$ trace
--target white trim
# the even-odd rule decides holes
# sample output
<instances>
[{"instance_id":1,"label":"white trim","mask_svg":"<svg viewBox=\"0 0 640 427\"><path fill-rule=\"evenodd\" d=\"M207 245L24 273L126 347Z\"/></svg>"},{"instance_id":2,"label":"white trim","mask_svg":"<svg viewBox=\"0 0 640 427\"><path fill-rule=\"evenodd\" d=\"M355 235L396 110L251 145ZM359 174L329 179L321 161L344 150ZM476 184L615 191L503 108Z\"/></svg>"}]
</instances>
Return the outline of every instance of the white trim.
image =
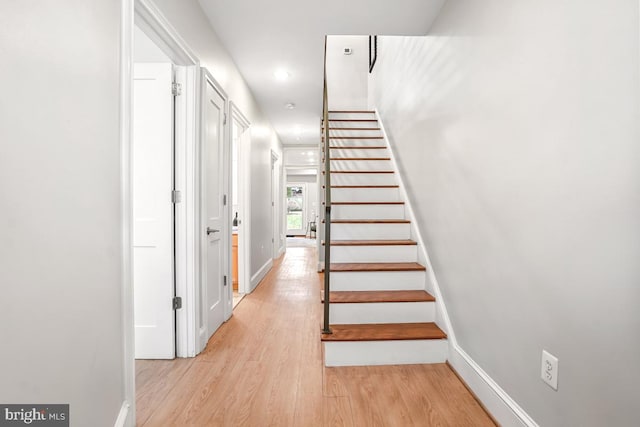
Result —
<instances>
[{"instance_id":1,"label":"white trim","mask_svg":"<svg viewBox=\"0 0 640 427\"><path fill-rule=\"evenodd\" d=\"M194 357L196 353L196 328L197 306L196 300L197 272L199 260L197 253L196 200L197 190L196 181L197 173L198 115L197 102L199 86L197 64L189 66L176 66L176 80L183 85L183 95L177 97L175 107L175 154L174 165L176 189L182 192L182 201L176 205L175 229L176 237L176 295L183 298L183 309L176 311L176 353L177 357Z\"/></svg>"},{"instance_id":2,"label":"white trim","mask_svg":"<svg viewBox=\"0 0 640 427\"><path fill-rule=\"evenodd\" d=\"M199 60L184 40L166 18L164 15L151 0L135 0L135 23L172 61L175 65L181 65L198 64Z\"/></svg>"},{"instance_id":3,"label":"white trim","mask_svg":"<svg viewBox=\"0 0 640 427\"><path fill-rule=\"evenodd\" d=\"M132 63L133 49L134 0L121 0L120 61L120 170L121 236L122 263L121 272L121 306L123 350L123 392L127 410L124 419L119 415L116 423L120 422L122 426L135 426L135 354L133 289L132 270L132 214L131 161L132 121L133 101L132 97L133 75Z\"/></svg>"},{"instance_id":4,"label":"white trim","mask_svg":"<svg viewBox=\"0 0 640 427\"><path fill-rule=\"evenodd\" d=\"M269 259L258 271L258 272L251 277L251 287L250 292L252 292L267 274L273 266L273 259Z\"/></svg>"},{"instance_id":5,"label":"white trim","mask_svg":"<svg viewBox=\"0 0 640 427\"><path fill-rule=\"evenodd\" d=\"M117 418L114 424L114 427L123 427L134 426L133 422L129 418L130 413L129 409L131 405L125 400L122 405Z\"/></svg>"},{"instance_id":6,"label":"white trim","mask_svg":"<svg viewBox=\"0 0 640 427\"><path fill-rule=\"evenodd\" d=\"M436 323L447 333L449 340L456 342L455 336L441 291L425 245L409 197L400 172L398 168L394 149L392 147L381 118L376 107L375 114L380 128L391 157L393 169L397 178L400 189L400 196L405 202L405 213L408 217L411 223L411 236L417 241L420 248L418 255L419 261L425 264L431 287L427 287L429 292L433 293L438 307Z\"/></svg>"},{"instance_id":7,"label":"white trim","mask_svg":"<svg viewBox=\"0 0 640 427\"><path fill-rule=\"evenodd\" d=\"M241 222L238 234L238 277L239 285L238 289L240 293L245 293L249 292L250 285L249 281L250 275L250 251L251 233L249 220L251 211L250 204L250 176L251 172L250 161L250 146L251 142L250 127L250 123L234 102L230 100L229 105L229 109L231 120L236 120L245 130L241 139L239 139L237 148L238 162L238 187L237 191L238 197L238 215ZM231 185L229 189L229 194L233 194L233 189ZM229 133L232 145L232 128ZM229 209L232 209L233 199L229 204Z\"/></svg>"},{"instance_id":8,"label":"white trim","mask_svg":"<svg viewBox=\"0 0 640 427\"><path fill-rule=\"evenodd\" d=\"M436 299L437 309L437 323L444 329L448 336L449 348L449 355L448 359L451 365L484 405L491 414L502 426L507 427L515 426L538 427L534 420L458 345L450 320L442 294L417 222L401 174L398 169L394 150L386 133L383 122L376 107L375 113L385 141L388 146L393 165L400 187L401 196L406 201L405 205L406 213L412 225L412 236L418 243L421 249L419 253L419 261L425 263L432 288L428 290L433 292Z\"/></svg>"},{"instance_id":9,"label":"white trim","mask_svg":"<svg viewBox=\"0 0 640 427\"><path fill-rule=\"evenodd\" d=\"M538 427L538 425L492 378L465 352L455 343L450 345L449 354L449 362L459 375L465 382L495 419L504 427L516 426L519 427Z\"/></svg>"},{"instance_id":10,"label":"white trim","mask_svg":"<svg viewBox=\"0 0 640 427\"><path fill-rule=\"evenodd\" d=\"M318 267L317 272L319 272L319 273L324 271L324 261L319 261L318 263Z\"/></svg>"}]
</instances>

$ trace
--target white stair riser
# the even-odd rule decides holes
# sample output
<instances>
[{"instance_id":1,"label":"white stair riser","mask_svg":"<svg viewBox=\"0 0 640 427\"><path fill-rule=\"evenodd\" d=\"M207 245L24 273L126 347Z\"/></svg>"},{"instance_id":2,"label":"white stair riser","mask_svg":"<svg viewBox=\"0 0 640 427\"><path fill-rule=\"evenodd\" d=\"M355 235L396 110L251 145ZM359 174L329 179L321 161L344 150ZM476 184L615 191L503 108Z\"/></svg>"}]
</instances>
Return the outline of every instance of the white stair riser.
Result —
<instances>
[{"instance_id":1,"label":"white stair riser","mask_svg":"<svg viewBox=\"0 0 640 427\"><path fill-rule=\"evenodd\" d=\"M331 291L372 291L395 290L424 290L426 282L426 271L394 271L392 272L330 272L330 287Z\"/></svg>"},{"instance_id":2,"label":"white stair riser","mask_svg":"<svg viewBox=\"0 0 640 427\"><path fill-rule=\"evenodd\" d=\"M347 121L333 120L330 123L330 127L335 128L378 128L379 126L377 121Z\"/></svg>"},{"instance_id":3,"label":"white stair riser","mask_svg":"<svg viewBox=\"0 0 640 427\"><path fill-rule=\"evenodd\" d=\"M360 223L338 224L331 224L331 240L391 240L410 239L410 223L401 223L379 224Z\"/></svg>"},{"instance_id":4,"label":"white stair riser","mask_svg":"<svg viewBox=\"0 0 640 427\"><path fill-rule=\"evenodd\" d=\"M389 149L331 149L330 157L335 158L351 158L355 157L360 158L383 157L390 157Z\"/></svg>"},{"instance_id":5,"label":"white stair riser","mask_svg":"<svg viewBox=\"0 0 640 427\"><path fill-rule=\"evenodd\" d=\"M382 136L381 130L377 129L370 129L366 130L362 129L348 129L344 128L342 129L330 129L330 137L343 136L362 136L377 137ZM363 128L365 126L357 126Z\"/></svg>"},{"instance_id":6,"label":"white stair riser","mask_svg":"<svg viewBox=\"0 0 640 427\"><path fill-rule=\"evenodd\" d=\"M368 174L362 173L331 173L331 186L348 185L396 185L395 174L390 173L378 174L372 173Z\"/></svg>"},{"instance_id":7,"label":"white stair riser","mask_svg":"<svg viewBox=\"0 0 640 427\"><path fill-rule=\"evenodd\" d=\"M331 193L332 201L337 202L350 202L373 201L385 201L389 202L394 201L400 201L399 188L332 188Z\"/></svg>"},{"instance_id":8,"label":"white stair riser","mask_svg":"<svg viewBox=\"0 0 640 427\"><path fill-rule=\"evenodd\" d=\"M435 322L435 302L388 302L386 303L332 303L330 306L330 320L332 324L368 324L391 323L404 323Z\"/></svg>"},{"instance_id":9,"label":"white stair riser","mask_svg":"<svg viewBox=\"0 0 640 427\"><path fill-rule=\"evenodd\" d=\"M393 170L391 160L331 160L331 170L336 171L388 171Z\"/></svg>"},{"instance_id":10,"label":"white stair riser","mask_svg":"<svg viewBox=\"0 0 640 427\"><path fill-rule=\"evenodd\" d=\"M355 366L409 364L444 363L447 359L448 345L445 339L437 340L407 340L335 342L324 342L325 348L325 366Z\"/></svg>"},{"instance_id":11,"label":"white stair riser","mask_svg":"<svg viewBox=\"0 0 640 427\"><path fill-rule=\"evenodd\" d=\"M375 209L370 205L332 205L332 219L405 219L404 215L405 209L404 205L375 205Z\"/></svg>"},{"instance_id":12,"label":"white stair riser","mask_svg":"<svg viewBox=\"0 0 640 427\"><path fill-rule=\"evenodd\" d=\"M340 263L371 263L394 262L417 262L417 245L377 246L334 246L331 247L331 262Z\"/></svg>"},{"instance_id":13,"label":"white stair riser","mask_svg":"<svg viewBox=\"0 0 640 427\"><path fill-rule=\"evenodd\" d=\"M344 113L344 112L329 112L329 120L351 119L366 120L372 119L376 119L375 113L369 112ZM335 127L334 125L330 127Z\"/></svg>"},{"instance_id":14,"label":"white stair riser","mask_svg":"<svg viewBox=\"0 0 640 427\"><path fill-rule=\"evenodd\" d=\"M370 138L362 139L340 138L330 138L330 147L367 147L386 146L385 141L382 139Z\"/></svg>"}]
</instances>

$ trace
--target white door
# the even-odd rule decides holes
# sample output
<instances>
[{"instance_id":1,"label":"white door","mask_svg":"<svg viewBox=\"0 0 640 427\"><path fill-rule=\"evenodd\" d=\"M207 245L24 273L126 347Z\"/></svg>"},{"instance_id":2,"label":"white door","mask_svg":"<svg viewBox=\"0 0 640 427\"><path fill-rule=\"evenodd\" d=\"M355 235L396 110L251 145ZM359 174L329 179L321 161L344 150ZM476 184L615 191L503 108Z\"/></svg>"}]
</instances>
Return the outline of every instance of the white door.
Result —
<instances>
[{"instance_id":1,"label":"white door","mask_svg":"<svg viewBox=\"0 0 640 427\"><path fill-rule=\"evenodd\" d=\"M175 319L172 302L174 295L174 224L171 194L173 187L173 127L174 115L171 88L173 73L171 64L154 64L146 63L134 65L133 114L133 153L132 157L133 175L133 272L135 339L135 357L143 359L173 359L175 355Z\"/></svg>"},{"instance_id":2,"label":"white door","mask_svg":"<svg viewBox=\"0 0 640 427\"><path fill-rule=\"evenodd\" d=\"M224 223L223 192L223 182L224 160L223 156L224 138L224 99L206 78L206 83L204 109L204 128L203 154L204 164L205 226L203 232L206 240L205 271L206 284L205 289L205 315L207 327L207 341L222 323L224 319L223 270L224 248L223 234L226 228Z\"/></svg>"}]
</instances>

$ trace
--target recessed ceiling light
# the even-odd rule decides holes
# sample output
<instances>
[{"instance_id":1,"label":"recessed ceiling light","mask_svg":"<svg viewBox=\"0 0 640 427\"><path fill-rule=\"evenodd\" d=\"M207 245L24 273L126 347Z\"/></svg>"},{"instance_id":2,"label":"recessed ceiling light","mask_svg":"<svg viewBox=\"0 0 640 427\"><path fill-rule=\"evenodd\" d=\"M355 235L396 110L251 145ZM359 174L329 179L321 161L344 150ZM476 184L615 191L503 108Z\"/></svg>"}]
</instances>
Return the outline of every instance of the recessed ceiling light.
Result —
<instances>
[{"instance_id":1,"label":"recessed ceiling light","mask_svg":"<svg viewBox=\"0 0 640 427\"><path fill-rule=\"evenodd\" d=\"M286 103L285 106L285 108L291 110L295 109L296 105L293 103Z\"/></svg>"},{"instance_id":2,"label":"recessed ceiling light","mask_svg":"<svg viewBox=\"0 0 640 427\"><path fill-rule=\"evenodd\" d=\"M274 75L278 81L284 81L286 80L290 77L290 73L285 70L281 69L274 71Z\"/></svg>"}]
</instances>

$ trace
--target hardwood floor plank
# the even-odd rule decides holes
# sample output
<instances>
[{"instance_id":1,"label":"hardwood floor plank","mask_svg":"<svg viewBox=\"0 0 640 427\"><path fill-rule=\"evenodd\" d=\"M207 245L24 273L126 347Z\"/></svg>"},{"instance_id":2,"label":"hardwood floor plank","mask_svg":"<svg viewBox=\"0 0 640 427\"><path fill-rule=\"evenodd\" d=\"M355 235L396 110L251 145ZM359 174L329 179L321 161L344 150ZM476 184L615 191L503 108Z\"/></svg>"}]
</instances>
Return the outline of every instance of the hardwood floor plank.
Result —
<instances>
[{"instance_id":1,"label":"hardwood floor plank","mask_svg":"<svg viewBox=\"0 0 640 427\"><path fill-rule=\"evenodd\" d=\"M489 426L494 424L447 365L427 365L327 368L323 366L320 326L322 321L322 306L318 303L323 276L317 273L316 247L289 248L260 285L237 306L231 319L222 326L210 340L205 350L195 358L170 361L138 361L137 366L137 426L279 426L312 427L340 425L347 426Z\"/></svg>"},{"instance_id":2,"label":"hardwood floor plank","mask_svg":"<svg viewBox=\"0 0 640 427\"><path fill-rule=\"evenodd\" d=\"M328 427L351 427L355 426L349 397L344 396L342 397L325 397L324 400L325 404L323 414L323 426Z\"/></svg>"}]
</instances>

